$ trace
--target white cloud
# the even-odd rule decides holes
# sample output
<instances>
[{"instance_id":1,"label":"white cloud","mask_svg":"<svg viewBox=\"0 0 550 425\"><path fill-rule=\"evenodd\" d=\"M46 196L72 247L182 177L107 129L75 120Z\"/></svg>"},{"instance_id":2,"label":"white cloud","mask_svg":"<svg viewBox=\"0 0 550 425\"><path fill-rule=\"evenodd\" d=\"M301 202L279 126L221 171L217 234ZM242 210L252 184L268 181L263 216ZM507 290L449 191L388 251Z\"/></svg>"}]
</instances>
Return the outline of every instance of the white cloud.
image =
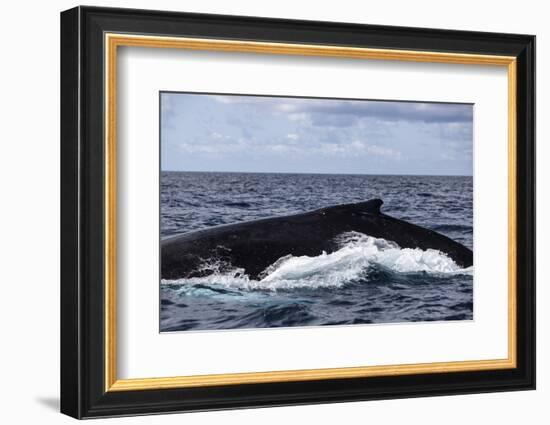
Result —
<instances>
[{"instance_id":1,"label":"white cloud","mask_svg":"<svg viewBox=\"0 0 550 425\"><path fill-rule=\"evenodd\" d=\"M381 156L390 159L397 160L401 159L401 152L397 150L377 145L373 145L357 140L353 140L352 142L346 143L323 143L317 148L315 150L322 154L329 156L335 156L347 158L354 158L360 156Z\"/></svg>"},{"instance_id":2,"label":"white cloud","mask_svg":"<svg viewBox=\"0 0 550 425\"><path fill-rule=\"evenodd\" d=\"M304 123L308 123L310 120L310 114L304 113L291 113L287 115L287 119L293 122Z\"/></svg>"},{"instance_id":3,"label":"white cloud","mask_svg":"<svg viewBox=\"0 0 550 425\"><path fill-rule=\"evenodd\" d=\"M376 145L372 145L367 147L367 149L368 153L376 155L382 156L393 159L401 159L401 152L393 149Z\"/></svg>"},{"instance_id":4,"label":"white cloud","mask_svg":"<svg viewBox=\"0 0 550 425\"><path fill-rule=\"evenodd\" d=\"M281 112L290 113L295 112L298 108L296 104L288 103L281 103L275 105L275 110Z\"/></svg>"}]
</instances>

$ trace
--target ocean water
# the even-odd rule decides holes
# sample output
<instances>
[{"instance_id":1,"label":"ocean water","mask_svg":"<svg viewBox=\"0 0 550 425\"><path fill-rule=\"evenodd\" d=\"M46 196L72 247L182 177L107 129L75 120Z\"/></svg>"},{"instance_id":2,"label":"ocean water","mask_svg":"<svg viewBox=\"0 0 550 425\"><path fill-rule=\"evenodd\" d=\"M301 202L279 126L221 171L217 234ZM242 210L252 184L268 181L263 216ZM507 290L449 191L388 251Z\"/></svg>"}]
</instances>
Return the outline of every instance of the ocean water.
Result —
<instances>
[{"instance_id":1,"label":"ocean water","mask_svg":"<svg viewBox=\"0 0 550 425\"><path fill-rule=\"evenodd\" d=\"M339 236L340 249L332 253L319 252L317 257L287 257L269 267L262 280L254 280L236 270L197 278L160 281L160 328L162 332L173 331L305 326L456 320L471 320L473 316L473 268L462 269L444 254L434 250L402 249L389 241L353 232ZM163 172L161 176L161 238L215 226L274 216L304 212L323 207L378 198L383 200L382 212L441 233L473 249L473 194L472 176L396 176L305 174Z\"/></svg>"}]
</instances>

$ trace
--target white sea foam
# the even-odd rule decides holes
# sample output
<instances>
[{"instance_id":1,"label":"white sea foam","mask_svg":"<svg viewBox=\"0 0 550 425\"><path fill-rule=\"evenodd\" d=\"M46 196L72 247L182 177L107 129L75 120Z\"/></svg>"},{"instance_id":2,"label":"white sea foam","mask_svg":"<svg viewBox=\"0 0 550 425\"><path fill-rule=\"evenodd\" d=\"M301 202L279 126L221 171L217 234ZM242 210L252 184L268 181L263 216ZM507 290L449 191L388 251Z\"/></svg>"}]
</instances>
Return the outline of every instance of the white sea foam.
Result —
<instances>
[{"instance_id":1,"label":"white sea foam","mask_svg":"<svg viewBox=\"0 0 550 425\"><path fill-rule=\"evenodd\" d=\"M272 290L292 288L304 288L339 287L351 281L361 278L370 267L374 266L396 273L425 273L439 275L473 274L473 267L461 268L447 255L437 250L430 249L426 250L406 248L401 248L393 242L355 232L350 232L340 236L338 241L340 249L331 253L324 252L315 257L303 256L295 257L290 255L282 258L267 268L262 274L261 280L252 280L240 269L235 269L221 273L216 272L206 277L175 280L163 280L162 284L211 285L237 289L263 289Z\"/></svg>"}]
</instances>

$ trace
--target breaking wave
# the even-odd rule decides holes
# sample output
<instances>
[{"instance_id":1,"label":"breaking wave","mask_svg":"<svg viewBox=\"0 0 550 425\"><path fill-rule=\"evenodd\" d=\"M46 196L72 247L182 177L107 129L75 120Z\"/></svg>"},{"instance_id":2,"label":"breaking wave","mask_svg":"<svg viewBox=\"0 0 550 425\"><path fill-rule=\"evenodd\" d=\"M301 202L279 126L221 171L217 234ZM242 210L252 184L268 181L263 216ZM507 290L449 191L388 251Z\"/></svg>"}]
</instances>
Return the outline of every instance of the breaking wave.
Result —
<instances>
[{"instance_id":1,"label":"breaking wave","mask_svg":"<svg viewBox=\"0 0 550 425\"><path fill-rule=\"evenodd\" d=\"M338 239L339 249L331 253L324 252L314 257L289 255L281 258L267 268L261 275L261 280L250 279L243 269L235 268L221 272L217 271L215 265L208 265L212 273L206 277L171 280L162 280L162 284L166 286L181 285L198 287L255 290L273 290L299 288L339 287L358 280L368 280L368 272L374 268L397 274L415 274L424 273L441 276L450 275L473 275L473 267L461 268L447 255L437 250L430 249L426 250L407 248L401 248L395 243L356 232L341 234Z\"/></svg>"}]
</instances>

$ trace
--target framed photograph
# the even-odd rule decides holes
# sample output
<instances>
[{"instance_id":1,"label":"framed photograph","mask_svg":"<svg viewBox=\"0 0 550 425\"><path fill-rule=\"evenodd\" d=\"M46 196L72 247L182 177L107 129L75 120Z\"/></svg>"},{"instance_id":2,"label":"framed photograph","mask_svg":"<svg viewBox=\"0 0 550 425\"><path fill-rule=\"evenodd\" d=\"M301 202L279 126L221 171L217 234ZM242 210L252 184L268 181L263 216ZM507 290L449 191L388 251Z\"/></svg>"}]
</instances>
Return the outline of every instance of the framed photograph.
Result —
<instances>
[{"instance_id":1,"label":"framed photograph","mask_svg":"<svg viewBox=\"0 0 550 425\"><path fill-rule=\"evenodd\" d=\"M137 10L79 7L61 13L61 192L62 196L61 359L61 412L79 418L535 389L535 36Z\"/></svg>"}]
</instances>

